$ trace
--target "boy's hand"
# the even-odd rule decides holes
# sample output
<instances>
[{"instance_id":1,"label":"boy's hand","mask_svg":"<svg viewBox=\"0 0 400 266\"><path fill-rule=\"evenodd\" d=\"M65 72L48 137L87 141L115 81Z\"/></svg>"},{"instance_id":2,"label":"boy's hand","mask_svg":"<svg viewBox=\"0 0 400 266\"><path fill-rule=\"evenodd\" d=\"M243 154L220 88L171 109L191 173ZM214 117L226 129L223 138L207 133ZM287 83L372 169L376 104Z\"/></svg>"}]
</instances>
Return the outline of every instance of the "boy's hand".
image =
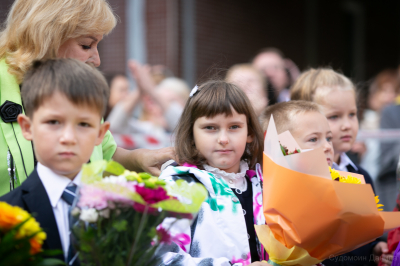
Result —
<instances>
[{"instance_id":1,"label":"boy's hand","mask_svg":"<svg viewBox=\"0 0 400 266\"><path fill-rule=\"evenodd\" d=\"M388 246L386 242L380 241L382 242L378 242L373 249L373 253L375 258L375 262L378 262L381 257L381 262L385 264L386 265L390 266L392 262L393 258L393 254L388 254L389 250L388 251Z\"/></svg>"}]
</instances>

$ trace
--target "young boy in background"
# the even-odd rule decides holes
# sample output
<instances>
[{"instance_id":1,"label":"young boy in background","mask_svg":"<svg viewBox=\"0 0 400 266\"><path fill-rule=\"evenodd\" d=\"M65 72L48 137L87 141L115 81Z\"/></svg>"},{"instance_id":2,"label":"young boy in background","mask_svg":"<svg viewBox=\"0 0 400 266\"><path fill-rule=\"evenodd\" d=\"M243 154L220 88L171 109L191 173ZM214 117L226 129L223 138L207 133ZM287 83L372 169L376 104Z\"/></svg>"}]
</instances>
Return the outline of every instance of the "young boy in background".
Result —
<instances>
[{"instance_id":1,"label":"young boy in background","mask_svg":"<svg viewBox=\"0 0 400 266\"><path fill-rule=\"evenodd\" d=\"M332 145L332 133L329 127L328 122L324 115L322 114L319 106L315 103L304 101L292 101L288 102L284 102L275 104L267 108L264 112L263 131L267 130L271 115L273 115L278 135L288 130L289 130L291 134L299 145L301 149L315 149L323 146L328 165L332 166L334 153Z\"/></svg>"}]
</instances>

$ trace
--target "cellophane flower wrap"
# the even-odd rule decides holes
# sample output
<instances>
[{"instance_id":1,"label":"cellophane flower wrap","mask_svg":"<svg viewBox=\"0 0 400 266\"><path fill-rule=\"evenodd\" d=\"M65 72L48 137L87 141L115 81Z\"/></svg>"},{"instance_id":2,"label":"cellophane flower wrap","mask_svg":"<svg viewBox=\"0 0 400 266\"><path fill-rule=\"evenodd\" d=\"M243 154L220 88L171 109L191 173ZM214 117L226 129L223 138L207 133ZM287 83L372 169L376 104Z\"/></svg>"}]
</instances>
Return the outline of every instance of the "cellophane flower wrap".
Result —
<instances>
[{"instance_id":1,"label":"cellophane flower wrap","mask_svg":"<svg viewBox=\"0 0 400 266\"><path fill-rule=\"evenodd\" d=\"M363 176L352 173L339 172L340 177L347 177L347 182L338 182L331 176L322 147L314 150L301 150L289 131L284 132L278 136L273 117L271 117L265 138L263 164L263 210L267 225L256 225L256 231L259 239L264 246L269 255L269 262L274 265L314 265L327 258L343 254L373 241L386 231L400 226L400 213L379 211L375 196L371 186L365 183ZM288 149L288 151L299 150L295 153L288 153L284 155L282 146Z\"/></svg>"},{"instance_id":2,"label":"cellophane flower wrap","mask_svg":"<svg viewBox=\"0 0 400 266\"><path fill-rule=\"evenodd\" d=\"M0 202L0 265L14 266L21 265L60 265L64 262L56 259L44 259L43 256L50 256L63 253L61 251L45 251L41 249L46 236L39 224L29 213L17 206L12 206L5 202Z\"/></svg>"},{"instance_id":3,"label":"cellophane flower wrap","mask_svg":"<svg viewBox=\"0 0 400 266\"><path fill-rule=\"evenodd\" d=\"M158 227L166 217L191 218L199 211L201 204L207 196L207 192L201 184L189 183L179 179L176 183L168 185L163 181L146 173L137 173L126 170L119 164L113 161L98 161L83 166L82 173L82 185L78 193L79 199L71 214L77 218L73 230L76 240L75 245L79 254L80 261L86 265L137 265L157 265L160 256L155 256L155 252L161 243L170 241L168 229Z\"/></svg>"}]
</instances>

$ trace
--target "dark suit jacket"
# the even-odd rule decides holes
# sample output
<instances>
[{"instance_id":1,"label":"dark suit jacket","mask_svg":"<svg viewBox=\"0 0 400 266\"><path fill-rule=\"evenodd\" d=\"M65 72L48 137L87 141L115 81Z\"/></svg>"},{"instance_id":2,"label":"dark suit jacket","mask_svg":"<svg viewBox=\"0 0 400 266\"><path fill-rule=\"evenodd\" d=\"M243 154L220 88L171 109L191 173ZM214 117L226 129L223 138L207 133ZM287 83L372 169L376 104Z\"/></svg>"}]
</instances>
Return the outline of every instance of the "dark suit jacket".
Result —
<instances>
[{"instance_id":1,"label":"dark suit jacket","mask_svg":"<svg viewBox=\"0 0 400 266\"><path fill-rule=\"evenodd\" d=\"M38 175L36 167L29 177L19 187L5 195L0 197L0 201L6 202L14 206L18 206L32 214L46 233L47 237L43 244L42 248L47 250L48 249L54 250L55 249L62 250L62 246L57 224L49 198L45 189ZM61 254L54 257L64 261L64 256Z\"/></svg>"}]
</instances>

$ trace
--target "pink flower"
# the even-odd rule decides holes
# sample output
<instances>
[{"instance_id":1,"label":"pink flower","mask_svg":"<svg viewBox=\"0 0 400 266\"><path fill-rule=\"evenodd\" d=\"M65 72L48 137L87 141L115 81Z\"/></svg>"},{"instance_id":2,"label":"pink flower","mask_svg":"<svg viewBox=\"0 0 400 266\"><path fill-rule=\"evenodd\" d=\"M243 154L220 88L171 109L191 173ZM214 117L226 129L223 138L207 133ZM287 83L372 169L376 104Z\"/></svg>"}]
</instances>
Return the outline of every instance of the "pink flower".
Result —
<instances>
[{"instance_id":1,"label":"pink flower","mask_svg":"<svg viewBox=\"0 0 400 266\"><path fill-rule=\"evenodd\" d=\"M105 191L94 186L86 185L84 185L80 190L80 194L81 194L78 205L80 208L85 207L94 208L98 210L101 210L107 207L107 200Z\"/></svg>"},{"instance_id":2,"label":"pink flower","mask_svg":"<svg viewBox=\"0 0 400 266\"><path fill-rule=\"evenodd\" d=\"M159 238L160 243L164 243L171 244L172 240L171 236L166 229L161 226L158 228L157 229L157 234Z\"/></svg>"},{"instance_id":3,"label":"pink flower","mask_svg":"<svg viewBox=\"0 0 400 266\"><path fill-rule=\"evenodd\" d=\"M136 188L136 192L140 195L141 195L145 202L146 202L149 204L153 204L164 200L169 199L169 197L165 189L161 187L156 188L158 189L153 189L147 188L143 186L138 185L134 188Z\"/></svg>"},{"instance_id":4,"label":"pink flower","mask_svg":"<svg viewBox=\"0 0 400 266\"><path fill-rule=\"evenodd\" d=\"M172 242L176 243L183 251L187 252L185 245L186 245L190 244L191 240L189 235L183 233L177 234L173 236L169 234L167 230L166 230L161 226L157 228L157 233L159 237L161 243L165 243L169 244Z\"/></svg>"},{"instance_id":5,"label":"pink flower","mask_svg":"<svg viewBox=\"0 0 400 266\"><path fill-rule=\"evenodd\" d=\"M131 206L134 202L134 201L130 199L127 195L118 193L110 192L112 191L108 191L104 194L106 194L106 198L108 202L111 202L118 205L129 206Z\"/></svg>"}]
</instances>

